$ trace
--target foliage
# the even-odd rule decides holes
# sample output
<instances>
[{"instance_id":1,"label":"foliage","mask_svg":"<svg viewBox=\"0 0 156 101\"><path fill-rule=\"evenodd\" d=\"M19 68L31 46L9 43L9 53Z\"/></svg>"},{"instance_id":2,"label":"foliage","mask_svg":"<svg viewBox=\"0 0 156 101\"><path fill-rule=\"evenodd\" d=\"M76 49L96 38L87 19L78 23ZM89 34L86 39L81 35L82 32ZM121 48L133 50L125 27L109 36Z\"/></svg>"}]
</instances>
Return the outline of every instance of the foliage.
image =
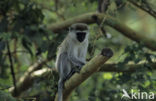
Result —
<instances>
[{"instance_id":1,"label":"foliage","mask_svg":"<svg viewBox=\"0 0 156 101\"><path fill-rule=\"evenodd\" d=\"M14 98L9 94L5 92L1 91L0 92L0 97L1 101L16 101L16 99Z\"/></svg>"},{"instance_id":2,"label":"foliage","mask_svg":"<svg viewBox=\"0 0 156 101\"><path fill-rule=\"evenodd\" d=\"M46 64L41 67L43 68L54 67L56 52L58 46L66 35L67 29L57 34L48 29L47 27L54 23L63 21L82 14L95 11L97 10L97 0L47 0L43 1L39 0L1 0L0 3L0 100L5 101L15 101L16 99L10 96L9 92L9 88L13 86L12 74L11 74L9 58L8 53L7 43L9 43L16 79L17 85L21 76L27 71L28 67L45 59L52 60ZM111 63L116 63L118 64L117 68L122 69L126 69L125 65L131 63L135 65L144 62L144 65L137 69L133 73L129 72L111 72L97 73L87 80L79 87L72 93L70 100L73 101L121 101L122 89L127 89L128 93L133 89L143 91L152 92L156 90L156 73L150 64L155 62L156 57L156 53L144 47L142 43L135 43L123 36L118 32L111 27L103 25L106 32L109 37L105 38L101 32L96 24L91 24L93 25L89 25L90 29L89 47L87 56L87 60L89 60L100 52L103 47L110 47L114 52L114 56L108 61ZM155 28L156 24L155 19L151 17L146 13L133 6L128 2L130 0L110 0L110 4L106 13L108 15L113 17L117 19L129 27L144 35L151 38L155 38L155 34L156 30ZM45 101L54 100L55 95L57 91L57 87L58 75L55 74L54 76L50 75L51 76L43 75L40 79L35 79L33 85L26 91L21 93L19 100L30 101L35 99L41 101ZM156 6L155 0L133 0L138 4L144 7L149 10L153 10Z\"/></svg>"}]
</instances>

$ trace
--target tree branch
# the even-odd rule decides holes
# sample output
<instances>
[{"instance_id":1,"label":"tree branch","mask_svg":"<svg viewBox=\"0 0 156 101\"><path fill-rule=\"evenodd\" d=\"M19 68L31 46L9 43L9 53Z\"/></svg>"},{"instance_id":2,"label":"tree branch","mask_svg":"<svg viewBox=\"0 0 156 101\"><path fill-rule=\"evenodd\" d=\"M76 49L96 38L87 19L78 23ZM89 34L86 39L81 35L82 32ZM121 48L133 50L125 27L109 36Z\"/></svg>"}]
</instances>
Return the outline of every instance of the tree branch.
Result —
<instances>
[{"instance_id":1,"label":"tree branch","mask_svg":"<svg viewBox=\"0 0 156 101\"><path fill-rule=\"evenodd\" d=\"M139 8L147 13L155 18L156 18L156 11L152 10L151 8L147 8L144 6L138 3L137 2L137 1L132 0L128 0L130 3L138 8Z\"/></svg>"},{"instance_id":2,"label":"tree branch","mask_svg":"<svg viewBox=\"0 0 156 101\"><path fill-rule=\"evenodd\" d=\"M24 90L28 89L29 85L30 87L34 77L32 79L32 73L37 70L41 68L41 67L50 60L47 59L45 60L44 60L40 62L38 62L28 68L28 69L21 78L20 78L16 88L16 94L15 92L15 88L13 87L9 89L9 92L11 92L13 96L19 96L21 92L26 91Z\"/></svg>"},{"instance_id":3,"label":"tree branch","mask_svg":"<svg viewBox=\"0 0 156 101\"><path fill-rule=\"evenodd\" d=\"M42 77L46 74L46 75L50 75L57 74L57 71L54 69L51 70L51 69L44 68L33 72L28 76L27 75L27 79L23 80L23 82L18 82L17 87L17 91L18 91L16 95L16 96L21 94L24 91L31 87L35 80ZM98 72L128 72L132 73L136 71L138 70L136 69L141 69L145 63L137 64L128 64L124 65L125 68L123 69L119 68L117 64L115 63L105 63L107 64L103 64L100 68ZM153 64L148 63L147 65L149 65L153 68L152 69L156 70L156 63L151 63ZM15 89L11 88L13 89L9 91L12 93L12 95Z\"/></svg>"},{"instance_id":4,"label":"tree branch","mask_svg":"<svg viewBox=\"0 0 156 101\"><path fill-rule=\"evenodd\" d=\"M103 65L102 65L99 71L100 72L128 72L132 73L136 71L138 70L136 69L141 69L145 64L146 63L136 64L127 64L123 66L126 68L123 69L119 68L118 65L119 64L111 63L112 64L108 63ZM149 67L152 67L152 69L156 70L156 63L149 63L147 64L151 66Z\"/></svg>"},{"instance_id":5,"label":"tree branch","mask_svg":"<svg viewBox=\"0 0 156 101\"><path fill-rule=\"evenodd\" d=\"M14 92L16 95L17 91L16 87L17 89L16 85L16 81L14 69L12 57L10 49L9 42L7 42L7 47L8 53L10 64L10 68L12 76L14 88Z\"/></svg>"},{"instance_id":6,"label":"tree branch","mask_svg":"<svg viewBox=\"0 0 156 101\"><path fill-rule=\"evenodd\" d=\"M52 30L52 31L57 33L58 32L62 30L64 30L68 28L71 24L78 23L80 22L89 24L96 23L94 19L96 15L96 17L100 20L98 21L102 21L104 17L105 19L106 17L105 23L118 31L122 33L121 34L131 39L132 40L133 40L140 43L141 42L147 47L152 50L156 50L156 40L151 39L147 37L142 34L136 32L124 24L109 16L104 15L106 14L94 13L89 13L82 15L69 19L65 21L63 21L60 23L53 24L48 26L48 29Z\"/></svg>"}]
</instances>

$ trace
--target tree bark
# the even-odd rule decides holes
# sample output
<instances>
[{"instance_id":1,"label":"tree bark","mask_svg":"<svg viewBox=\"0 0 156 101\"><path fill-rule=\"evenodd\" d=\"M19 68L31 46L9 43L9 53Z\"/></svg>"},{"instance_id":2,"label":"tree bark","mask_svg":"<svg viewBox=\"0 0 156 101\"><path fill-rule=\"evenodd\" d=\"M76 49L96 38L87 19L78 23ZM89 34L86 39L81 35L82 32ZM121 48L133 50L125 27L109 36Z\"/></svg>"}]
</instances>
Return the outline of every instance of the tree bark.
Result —
<instances>
[{"instance_id":1,"label":"tree bark","mask_svg":"<svg viewBox=\"0 0 156 101\"><path fill-rule=\"evenodd\" d=\"M113 18L109 16L104 15L106 14L96 13L86 13L88 14L81 15L67 20L60 23L53 24L48 26L48 30L49 29L56 33L59 33L59 31L67 29L69 26L75 23L80 23L78 22L85 23L89 24L96 23L95 20L95 16L98 20L99 18L99 21L103 21L104 17L105 19L105 23L109 26L115 29L120 32L121 32L121 34L129 38L130 39L139 43L142 43L147 47L152 50L156 50L156 40L154 40L145 36L142 34L136 32L124 24Z\"/></svg>"},{"instance_id":2,"label":"tree bark","mask_svg":"<svg viewBox=\"0 0 156 101\"><path fill-rule=\"evenodd\" d=\"M138 3L136 2L138 1L132 0L128 0L131 4L138 8L139 8L147 13L156 19L156 11L151 9L149 9Z\"/></svg>"},{"instance_id":3,"label":"tree bark","mask_svg":"<svg viewBox=\"0 0 156 101\"><path fill-rule=\"evenodd\" d=\"M117 65L119 64L111 63L106 63L108 64L103 64L100 68L99 72L128 72L132 73L138 71L136 70L140 70L143 66L144 68L145 63L144 63L136 64L127 64L122 66L126 68L121 68ZM150 69L156 70L156 63L147 63L149 64L146 63L148 65L152 68Z\"/></svg>"}]
</instances>

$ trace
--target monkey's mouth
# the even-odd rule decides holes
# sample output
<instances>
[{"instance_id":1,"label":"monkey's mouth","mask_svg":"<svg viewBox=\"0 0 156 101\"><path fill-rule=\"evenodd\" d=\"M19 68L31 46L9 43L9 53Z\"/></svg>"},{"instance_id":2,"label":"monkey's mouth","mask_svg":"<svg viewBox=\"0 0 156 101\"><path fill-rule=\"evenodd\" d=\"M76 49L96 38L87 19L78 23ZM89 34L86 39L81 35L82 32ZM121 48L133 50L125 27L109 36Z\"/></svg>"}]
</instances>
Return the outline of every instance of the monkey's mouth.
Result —
<instances>
[{"instance_id":1,"label":"monkey's mouth","mask_svg":"<svg viewBox=\"0 0 156 101\"><path fill-rule=\"evenodd\" d=\"M77 39L80 43L81 42L84 41L86 34L85 32L78 32L76 33Z\"/></svg>"}]
</instances>

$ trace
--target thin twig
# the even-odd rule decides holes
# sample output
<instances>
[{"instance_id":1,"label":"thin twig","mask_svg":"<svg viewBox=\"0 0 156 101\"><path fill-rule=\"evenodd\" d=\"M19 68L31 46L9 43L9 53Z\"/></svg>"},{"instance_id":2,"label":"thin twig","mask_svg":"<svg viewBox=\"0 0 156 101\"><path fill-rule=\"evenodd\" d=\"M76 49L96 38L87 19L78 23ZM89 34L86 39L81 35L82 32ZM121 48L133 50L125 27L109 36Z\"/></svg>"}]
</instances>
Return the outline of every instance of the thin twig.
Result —
<instances>
[{"instance_id":1,"label":"thin twig","mask_svg":"<svg viewBox=\"0 0 156 101\"><path fill-rule=\"evenodd\" d=\"M10 68L12 76L13 82L13 83L15 90L14 89L15 93L17 92L16 87L16 81L15 74L14 70L12 57L10 49L9 42L7 42L7 47L8 53L10 64Z\"/></svg>"}]
</instances>

